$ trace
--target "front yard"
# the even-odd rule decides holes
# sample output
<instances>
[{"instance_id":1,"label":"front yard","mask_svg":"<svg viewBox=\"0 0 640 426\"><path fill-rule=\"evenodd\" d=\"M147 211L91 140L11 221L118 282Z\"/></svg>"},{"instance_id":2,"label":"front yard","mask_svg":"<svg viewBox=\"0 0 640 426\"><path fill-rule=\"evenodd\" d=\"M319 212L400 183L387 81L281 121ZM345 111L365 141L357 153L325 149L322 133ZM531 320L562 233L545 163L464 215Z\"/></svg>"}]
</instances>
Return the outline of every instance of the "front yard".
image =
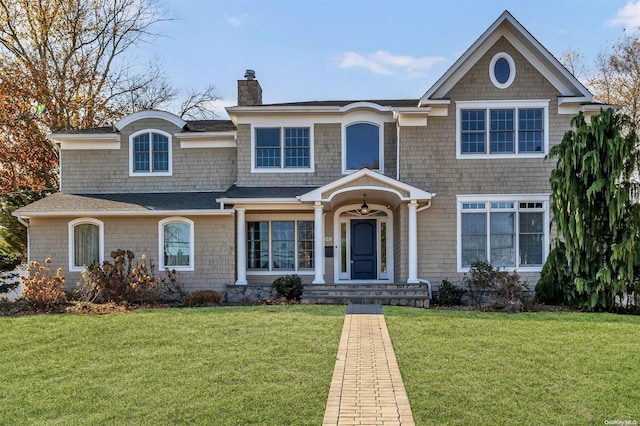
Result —
<instances>
[{"instance_id":1,"label":"front yard","mask_svg":"<svg viewBox=\"0 0 640 426\"><path fill-rule=\"evenodd\" d=\"M181 424L185 423L227 425L255 424L266 425L321 425L335 361L345 310L343 306L303 306L264 307L143 310L103 316L77 315L42 315L0 318L0 352L2 356L0 387L0 424Z\"/></svg>"},{"instance_id":2,"label":"front yard","mask_svg":"<svg viewBox=\"0 0 640 426\"><path fill-rule=\"evenodd\" d=\"M425 310L406 308L386 307L385 313L386 320L417 425L456 424L605 424L606 420L640 421L640 317L607 314L559 313L505 314L472 312Z\"/></svg>"},{"instance_id":3,"label":"front yard","mask_svg":"<svg viewBox=\"0 0 640 426\"><path fill-rule=\"evenodd\" d=\"M304 305L137 310L128 313L105 315L38 315L0 318L0 352L2 356L0 396L0 424L114 424L319 425L322 421L345 312L344 306L310 306ZM574 313L503 314L385 307L385 316L417 425L444 424L603 424L607 420L640 420L640 317Z\"/></svg>"}]
</instances>

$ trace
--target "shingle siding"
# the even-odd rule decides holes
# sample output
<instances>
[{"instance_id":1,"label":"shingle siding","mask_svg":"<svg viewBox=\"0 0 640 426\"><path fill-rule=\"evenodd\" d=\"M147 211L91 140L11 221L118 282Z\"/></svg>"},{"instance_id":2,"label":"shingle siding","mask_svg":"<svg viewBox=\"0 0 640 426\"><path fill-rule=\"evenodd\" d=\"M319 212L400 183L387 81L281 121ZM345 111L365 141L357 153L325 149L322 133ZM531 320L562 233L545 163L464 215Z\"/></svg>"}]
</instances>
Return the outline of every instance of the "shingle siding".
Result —
<instances>
[{"instance_id":1,"label":"shingle siding","mask_svg":"<svg viewBox=\"0 0 640 426\"><path fill-rule=\"evenodd\" d=\"M401 127L400 149L401 153L401 181L437 193L431 208L418 215L418 249L419 255L418 276L430 279L435 285L445 278L454 281L460 281L464 275L457 273L457 214L456 195L473 194L531 194L550 193L549 175L556 163L542 158L520 159L516 158L474 159L456 159L456 101L467 100L549 100L549 143L551 147L560 142L564 133L569 128L570 116L557 115L558 91L502 37L450 91L447 96L451 101L447 117L430 117L427 127ZM491 82L489 76L489 64L493 54L505 51L512 56L516 64L516 79L508 89L497 89ZM533 286L537 280L538 273L521 274Z\"/></svg>"},{"instance_id":2,"label":"shingle siding","mask_svg":"<svg viewBox=\"0 0 640 426\"><path fill-rule=\"evenodd\" d=\"M60 158L61 168L61 190L68 193L127 192L160 192L225 190L235 181L236 163L236 148L199 148L181 149L179 139L172 136L172 176L129 176L129 136L139 130L152 129L163 130L173 135L181 129L162 119L144 119L132 123L124 128L121 133L121 148L117 150L62 150Z\"/></svg>"},{"instance_id":3,"label":"shingle siding","mask_svg":"<svg viewBox=\"0 0 640 426\"><path fill-rule=\"evenodd\" d=\"M342 123L315 123L314 128L314 140L315 172L309 172L251 172L251 126L247 124L238 125L238 186L321 186L342 177ZM384 163L385 175L395 178L396 168L396 132L394 123L385 123L382 129L384 140Z\"/></svg>"},{"instance_id":4,"label":"shingle siding","mask_svg":"<svg viewBox=\"0 0 640 426\"><path fill-rule=\"evenodd\" d=\"M184 216L194 221L195 248L194 271L177 271L178 283L188 292L203 289L224 291L225 285L235 281L234 228L233 216L211 217L196 216L192 217ZM104 240L105 260L111 260L110 251L118 249L132 250L135 254L138 261L144 253L148 260L155 263L157 276L161 277L165 274L157 270L159 252L158 239L158 222L166 217L130 217L124 218L94 217L104 222ZM30 222L30 259L41 262L48 258L52 258L52 267L62 267L66 279L65 288L72 290L81 278L80 272L69 272L68 223L76 217L67 218L33 218Z\"/></svg>"}]
</instances>

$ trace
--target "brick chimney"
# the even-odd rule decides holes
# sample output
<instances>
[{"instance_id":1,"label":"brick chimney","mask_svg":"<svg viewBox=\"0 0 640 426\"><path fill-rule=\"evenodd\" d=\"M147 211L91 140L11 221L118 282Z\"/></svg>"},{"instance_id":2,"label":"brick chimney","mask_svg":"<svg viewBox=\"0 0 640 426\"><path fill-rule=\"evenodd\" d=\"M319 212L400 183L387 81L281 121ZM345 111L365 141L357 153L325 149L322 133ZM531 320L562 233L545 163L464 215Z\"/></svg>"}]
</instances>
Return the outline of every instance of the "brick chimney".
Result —
<instances>
[{"instance_id":1,"label":"brick chimney","mask_svg":"<svg viewBox=\"0 0 640 426\"><path fill-rule=\"evenodd\" d=\"M255 78L255 71L249 69L244 73L245 80L238 80L238 98L237 100L238 106L251 106L262 105L262 89L259 83Z\"/></svg>"}]
</instances>

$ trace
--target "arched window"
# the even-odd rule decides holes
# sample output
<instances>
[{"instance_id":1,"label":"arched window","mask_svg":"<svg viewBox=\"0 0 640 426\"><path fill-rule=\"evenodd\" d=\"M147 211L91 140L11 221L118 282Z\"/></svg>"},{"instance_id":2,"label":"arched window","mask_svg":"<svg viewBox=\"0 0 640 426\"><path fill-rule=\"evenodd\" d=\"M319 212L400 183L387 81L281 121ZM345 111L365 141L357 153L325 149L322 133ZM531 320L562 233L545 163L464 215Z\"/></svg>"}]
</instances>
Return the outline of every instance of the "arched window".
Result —
<instances>
[{"instance_id":1,"label":"arched window","mask_svg":"<svg viewBox=\"0 0 640 426\"><path fill-rule=\"evenodd\" d=\"M160 241L159 254L160 262L159 269L162 270L168 269L185 270L189 271L194 269L194 226L193 221L185 218L174 217L165 219L159 222L159 243Z\"/></svg>"},{"instance_id":2,"label":"arched window","mask_svg":"<svg viewBox=\"0 0 640 426\"><path fill-rule=\"evenodd\" d=\"M345 150L345 172L356 171L366 167L372 170L381 170L380 139L380 127L376 125L368 123L356 123L347 126L345 134L346 135Z\"/></svg>"},{"instance_id":3,"label":"arched window","mask_svg":"<svg viewBox=\"0 0 640 426\"><path fill-rule=\"evenodd\" d=\"M69 271L80 271L85 267L89 266L96 263L101 263L104 259L104 233L103 222L95 219L87 218L82 218L69 222Z\"/></svg>"},{"instance_id":4,"label":"arched window","mask_svg":"<svg viewBox=\"0 0 640 426\"><path fill-rule=\"evenodd\" d=\"M132 134L129 139L130 149L130 176L145 175L171 175L172 161L172 138L169 133L159 130L152 130L146 129Z\"/></svg>"}]
</instances>

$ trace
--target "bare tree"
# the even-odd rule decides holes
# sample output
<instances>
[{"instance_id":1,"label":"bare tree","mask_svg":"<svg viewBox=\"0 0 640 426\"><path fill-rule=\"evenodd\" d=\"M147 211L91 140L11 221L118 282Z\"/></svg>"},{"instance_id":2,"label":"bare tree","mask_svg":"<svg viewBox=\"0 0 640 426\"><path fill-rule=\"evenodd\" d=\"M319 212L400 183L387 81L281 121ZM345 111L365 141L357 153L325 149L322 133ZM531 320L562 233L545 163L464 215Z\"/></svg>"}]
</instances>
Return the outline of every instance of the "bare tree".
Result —
<instances>
[{"instance_id":1,"label":"bare tree","mask_svg":"<svg viewBox=\"0 0 640 426\"><path fill-rule=\"evenodd\" d=\"M196 91L192 90L188 91L182 102L179 104L177 115L183 118L200 119L212 119L216 117L212 109L213 103L221 98L215 86L209 85L204 91Z\"/></svg>"},{"instance_id":2,"label":"bare tree","mask_svg":"<svg viewBox=\"0 0 640 426\"><path fill-rule=\"evenodd\" d=\"M596 99L606 103L620 105L623 112L631 117L633 122L640 127L640 44L639 33L631 34L624 32L620 39L614 43L610 50L601 51L596 58L596 73L590 77L589 82L594 91Z\"/></svg>"},{"instance_id":3,"label":"bare tree","mask_svg":"<svg viewBox=\"0 0 640 426\"><path fill-rule=\"evenodd\" d=\"M156 24L172 19L163 16L160 0L0 0L0 153L0 207L5 206L9 197L36 192L35 198L57 188L57 151L45 137L49 133L108 125L135 110L169 108L181 93L168 82L159 60L143 66L132 59L136 49L155 38L153 29ZM201 93L189 92L185 101L179 107L181 115L192 117L206 114L211 101L219 99L211 86ZM24 202L35 199L30 195Z\"/></svg>"},{"instance_id":4,"label":"bare tree","mask_svg":"<svg viewBox=\"0 0 640 426\"><path fill-rule=\"evenodd\" d=\"M558 59L566 69L567 68L579 81L585 76L587 71L585 64L585 56L580 51L568 49L567 48Z\"/></svg>"}]
</instances>

